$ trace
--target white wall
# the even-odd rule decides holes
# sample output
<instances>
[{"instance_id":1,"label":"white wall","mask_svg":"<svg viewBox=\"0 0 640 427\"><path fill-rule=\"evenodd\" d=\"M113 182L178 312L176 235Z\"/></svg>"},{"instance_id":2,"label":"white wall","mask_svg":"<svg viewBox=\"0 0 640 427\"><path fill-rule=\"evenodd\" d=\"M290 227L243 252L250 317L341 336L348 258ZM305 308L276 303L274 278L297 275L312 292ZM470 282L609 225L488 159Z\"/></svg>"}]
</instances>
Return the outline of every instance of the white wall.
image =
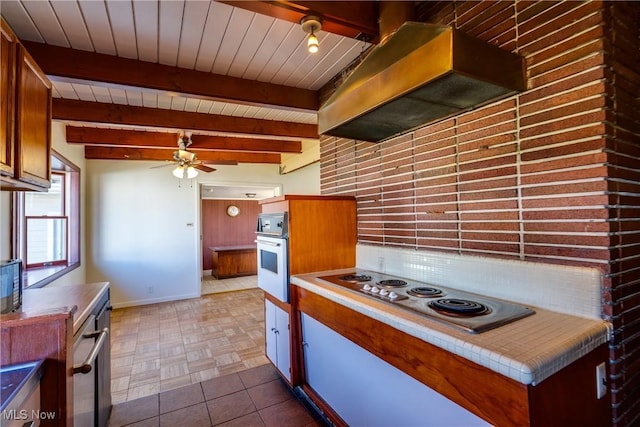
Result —
<instances>
[{"instance_id":1,"label":"white wall","mask_svg":"<svg viewBox=\"0 0 640 427\"><path fill-rule=\"evenodd\" d=\"M121 307L196 297L200 295L201 264L199 183L281 184L285 194L319 194L319 164L285 175L278 175L278 165L261 165L243 164L235 166L216 165L216 171L209 174L200 173L195 181L176 179L171 173L171 167L155 168L160 162L87 160L87 242L88 252L87 281L111 281L112 306Z\"/></svg>"},{"instance_id":2,"label":"white wall","mask_svg":"<svg viewBox=\"0 0 640 427\"><path fill-rule=\"evenodd\" d=\"M319 162L285 175L278 175L278 165L261 165L216 166L217 171L209 174L201 173L192 185L187 179L181 182L171 175L171 167L150 169L163 163L155 162L84 160L84 145L67 144L64 125L54 121L52 128L52 147L81 169L81 266L53 282L49 286L100 281L111 282L112 302L115 307L144 304L199 296L201 267L199 183L273 184L282 186L284 194L320 194L320 170ZM10 192L0 192L0 259L10 259L11 226Z\"/></svg>"}]
</instances>

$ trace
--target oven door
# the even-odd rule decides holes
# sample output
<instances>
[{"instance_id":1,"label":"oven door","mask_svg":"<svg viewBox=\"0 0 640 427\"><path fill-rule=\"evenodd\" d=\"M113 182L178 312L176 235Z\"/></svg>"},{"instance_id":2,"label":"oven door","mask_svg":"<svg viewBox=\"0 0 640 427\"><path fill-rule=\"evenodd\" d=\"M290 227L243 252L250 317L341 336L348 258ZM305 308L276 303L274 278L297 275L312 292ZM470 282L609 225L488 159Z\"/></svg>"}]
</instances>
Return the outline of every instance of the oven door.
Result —
<instances>
[{"instance_id":1,"label":"oven door","mask_svg":"<svg viewBox=\"0 0 640 427\"><path fill-rule=\"evenodd\" d=\"M257 270L258 286L266 292L284 302L288 302L289 298L288 267L288 256L287 239L281 238L258 235L256 240L257 246Z\"/></svg>"}]
</instances>

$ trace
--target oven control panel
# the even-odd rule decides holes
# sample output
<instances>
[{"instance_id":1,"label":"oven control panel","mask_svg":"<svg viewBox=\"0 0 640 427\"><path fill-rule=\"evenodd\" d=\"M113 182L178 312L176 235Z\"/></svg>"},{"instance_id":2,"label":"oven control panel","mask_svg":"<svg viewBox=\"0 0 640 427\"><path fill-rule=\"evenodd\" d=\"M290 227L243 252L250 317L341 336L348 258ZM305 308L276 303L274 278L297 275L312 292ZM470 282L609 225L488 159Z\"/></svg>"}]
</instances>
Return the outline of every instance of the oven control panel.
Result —
<instances>
[{"instance_id":1,"label":"oven control panel","mask_svg":"<svg viewBox=\"0 0 640 427\"><path fill-rule=\"evenodd\" d=\"M258 215L258 217L256 233L260 235L283 237L287 237L288 233L288 215L286 211L281 213L262 213Z\"/></svg>"}]
</instances>

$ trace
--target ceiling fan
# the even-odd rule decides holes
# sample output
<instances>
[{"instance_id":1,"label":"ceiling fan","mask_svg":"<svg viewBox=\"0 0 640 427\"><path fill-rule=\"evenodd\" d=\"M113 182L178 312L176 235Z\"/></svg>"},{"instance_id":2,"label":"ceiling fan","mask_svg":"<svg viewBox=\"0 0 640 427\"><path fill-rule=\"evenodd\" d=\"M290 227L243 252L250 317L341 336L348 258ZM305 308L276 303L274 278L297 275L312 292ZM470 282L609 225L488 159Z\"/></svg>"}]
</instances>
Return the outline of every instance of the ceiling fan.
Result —
<instances>
[{"instance_id":1,"label":"ceiling fan","mask_svg":"<svg viewBox=\"0 0 640 427\"><path fill-rule=\"evenodd\" d=\"M172 163L177 165L172 174L178 178L195 178L198 174L198 170L208 173L217 170L206 165L202 162L197 160L197 154L194 152L186 150L192 143L191 136L191 132L183 132L178 138L178 150L173 152L173 159ZM156 167L161 167L166 165L158 166Z\"/></svg>"}]
</instances>

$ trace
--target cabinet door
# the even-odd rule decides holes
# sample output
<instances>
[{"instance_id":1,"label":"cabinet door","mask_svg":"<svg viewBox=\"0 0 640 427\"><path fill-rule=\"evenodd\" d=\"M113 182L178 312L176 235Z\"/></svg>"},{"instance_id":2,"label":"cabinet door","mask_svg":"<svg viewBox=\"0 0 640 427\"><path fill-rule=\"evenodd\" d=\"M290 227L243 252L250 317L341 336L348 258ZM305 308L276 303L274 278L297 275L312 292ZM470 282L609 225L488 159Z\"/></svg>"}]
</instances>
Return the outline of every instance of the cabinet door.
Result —
<instances>
[{"instance_id":1,"label":"cabinet door","mask_svg":"<svg viewBox=\"0 0 640 427\"><path fill-rule=\"evenodd\" d=\"M265 328L266 354L273 364L277 366L277 351L276 336L275 331L277 330L276 323L276 313L275 315L276 306L271 302L269 300L265 300Z\"/></svg>"},{"instance_id":2,"label":"cabinet door","mask_svg":"<svg viewBox=\"0 0 640 427\"><path fill-rule=\"evenodd\" d=\"M288 381L291 381L290 364L291 366L290 355L290 346L289 323L289 314L278 307L275 307L276 323L277 328L276 332L277 350L277 366L280 371Z\"/></svg>"},{"instance_id":3,"label":"cabinet door","mask_svg":"<svg viewBox=\"0 0 640 427\"><path fill-rule=\"evenodd\" d=\"M17 172L15 178L21 181L36 185L43 188L50 188L50 155L51 133L51 95L52 87L50 82L46 76L23 47L19 45L17 51L18 66L17 71L17 100L16 131L15 136L18 149L16 161Z\"/></svg>"},{"instance_id":4,"label":"cabinet door","mask_svg":"<svg viewBox=\"0 0 640 427\"><path fill-rule=\"evenodd\" d=\"M348 425L355 426L380 427L397 426L443 427L464 426L489 426L486 422L470 412L334 331L303 312L301 315L306 382Z\"/></svg>"},{"instance_id":5,"label":"cabinet door","mask_svg":"<svg viewBox=\"0 0 640 427\"><path fill-rule=\"evenodd\" d=\"M96 411L97 427L106 427L110 412L112 403L111 396L111 362L110 339L107 339L104 343L97 358L96 363L97 370L96 387L98 392L97 394ZM110 330L110 318L111 308L110 303L108 300L96 318L96 330L101 330L105 328Z\"/></svg>"},{"instance_id":6,"label":"cabinet door","mask_svg":"<svg viewBox=\"0 0 640 427\"><path fill-rule=\"evenodd\" d=\"M14 145L15 147L14 130L15 78L15 68L16 38L4 20L1 20L0 35L0 127L0 141L1 145L0 156L0 174L13 177L14 173Z\"/></svg>"},{"instance_id":7,"label":"cabinet door","mask_svg":"<svg viewBox=\"0 0 640 427\"><path fill-rule=\"evenodd\" d=\"M267 356L285 378L290 382L291 378L290 369L291 365L289 327L289 314L274 304L270 301L265 299L265 330L266 352Z\"/></svg>"}]
</instances>

